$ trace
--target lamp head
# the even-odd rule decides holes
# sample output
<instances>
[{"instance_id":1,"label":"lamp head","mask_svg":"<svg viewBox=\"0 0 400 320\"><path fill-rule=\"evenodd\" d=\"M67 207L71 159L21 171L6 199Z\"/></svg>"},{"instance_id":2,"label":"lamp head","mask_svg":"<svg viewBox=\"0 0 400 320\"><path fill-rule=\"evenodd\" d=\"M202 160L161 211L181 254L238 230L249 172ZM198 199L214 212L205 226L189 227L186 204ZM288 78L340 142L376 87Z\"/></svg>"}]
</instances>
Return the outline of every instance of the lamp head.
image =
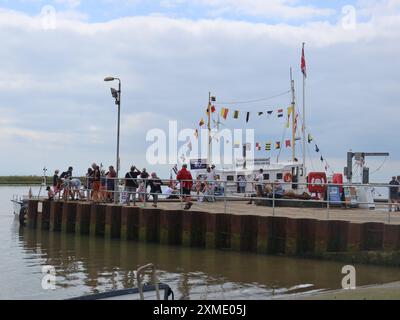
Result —
<instances>
[{"instance_id":1,"label":"lamp head","mask_svg":"<svg viewBox=\"0 0 400 320\"><path fill-rule=\"evenodd\" d=\"M107 77L103 80L107 82L109 81L113 81L116 79L113 77Z\"/></svg>"}]
</instances>

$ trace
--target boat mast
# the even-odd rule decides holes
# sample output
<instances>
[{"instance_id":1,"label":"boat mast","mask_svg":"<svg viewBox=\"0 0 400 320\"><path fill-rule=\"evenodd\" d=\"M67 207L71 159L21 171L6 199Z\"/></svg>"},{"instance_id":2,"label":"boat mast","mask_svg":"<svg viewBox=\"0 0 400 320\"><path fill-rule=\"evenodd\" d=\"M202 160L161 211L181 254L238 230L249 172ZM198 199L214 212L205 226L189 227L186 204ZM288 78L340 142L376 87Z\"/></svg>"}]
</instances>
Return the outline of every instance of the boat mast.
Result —
<instances>
[{"instance_id":1,"label":"boat mast","mask_svg":"<svg viewBox=\"0 0 400 320\"><path fill-rule=\"evenodd\" d=\"M305 86L306 74L307 73L303 72L303 124L302 128L303 142L303 171L304 169L303 175L306 176L306 133L305 135L306 129L306 120L305 101ZM302 53L304 54L304 48L305 44L303 41Z\"/></svg>"},{"instance_id":2,"label":"boat mast","mask_svg":"<svg viewBox=\"0 0 400 320\"><path fill-rule=\"evenodd\" d=\"M212 145L211 132L211 92L209 92L209 99L207 111L208 121L208 153L207 160L208 166L211 166Z\"/></svg>"},{"instance_id":3,"label":"boat mast","mask_svg":"<svg viewBox=\"0 0 400 320\"><path fill-rule=\"evenodd\" d=\"M291 89L292 97L291 109L292 117L292 160L295 161L296 157L296 130L295 105L295 85L292 73L292 68L290 68Z\"/></svg>"}]
</instances>

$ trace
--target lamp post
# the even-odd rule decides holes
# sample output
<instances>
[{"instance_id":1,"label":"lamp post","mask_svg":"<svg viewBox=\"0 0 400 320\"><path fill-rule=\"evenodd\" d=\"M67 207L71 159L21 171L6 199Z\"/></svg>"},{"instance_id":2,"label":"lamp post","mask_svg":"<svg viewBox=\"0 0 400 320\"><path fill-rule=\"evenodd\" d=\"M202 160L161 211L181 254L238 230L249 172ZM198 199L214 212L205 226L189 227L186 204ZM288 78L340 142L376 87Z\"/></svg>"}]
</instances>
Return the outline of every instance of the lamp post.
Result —
<instances>
[{"instance_id":1,"label":"lamp post","mask_svg":"<svg viewBox=\"0 0 400 320\"><path fill-rule=\"evenodd\" d=\"M119 84L118 91L111 87L111 91L112 95L115 99L115 104L117 105L118 109L118 113L117 134L117 146L116 165L116 172L117 178L115 181L115 188L114 203L118 203L119 198L118 187L118 182L120 166L119 150L120 132L120 118L121 96L121 81L119 78L113 77L107 77L103 80L107 82L118 80Z\"/></svg>"}]
</instances>

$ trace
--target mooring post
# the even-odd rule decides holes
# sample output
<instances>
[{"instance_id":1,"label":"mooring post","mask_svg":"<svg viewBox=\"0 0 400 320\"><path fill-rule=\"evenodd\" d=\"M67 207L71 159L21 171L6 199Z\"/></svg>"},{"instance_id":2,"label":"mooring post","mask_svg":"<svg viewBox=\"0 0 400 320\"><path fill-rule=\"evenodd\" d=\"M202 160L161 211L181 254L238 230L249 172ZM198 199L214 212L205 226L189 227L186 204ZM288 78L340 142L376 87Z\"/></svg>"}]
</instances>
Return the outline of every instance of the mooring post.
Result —
<instances>
[{"instance_id":1,"label":"mooring post","mask_svg":"<svg viewBox=\"0 0 400 320\"><path fill-rule=\"evenodd\" d=\"M273 191L273 216L275 216L275 185L273 181L272 185Z\"/></svg>"},{"instance_id":2,"label":"mooring post","mask_svg":"<svg viewBox=\"0 0 400 320\"><path fill-rule=\"evenodd\" d=\"M226 191L226 187L227 183L228 182L224 181L224 212L226 215L227 211L227 206Z\"/></svg>"}]
</instances>

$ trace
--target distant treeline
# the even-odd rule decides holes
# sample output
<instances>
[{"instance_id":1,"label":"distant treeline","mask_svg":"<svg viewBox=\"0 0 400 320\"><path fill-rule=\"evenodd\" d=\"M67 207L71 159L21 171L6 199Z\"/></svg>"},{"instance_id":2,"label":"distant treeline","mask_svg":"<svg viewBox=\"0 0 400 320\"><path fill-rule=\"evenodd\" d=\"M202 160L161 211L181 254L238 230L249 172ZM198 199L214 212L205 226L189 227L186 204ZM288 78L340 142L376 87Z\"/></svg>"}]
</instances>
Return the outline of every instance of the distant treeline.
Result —
<instances>
[{"instance_id":1,"label":"distant treeline","mask_svg":"<svg viewBox=\"0 0 400 320\"><path fill-rule=\"evenodd\" d=\"M0 185L41 185L43 178L42 176L0 176ZM52 185L52 177L47 177L47 185ZM80 179L84 184L87 178L81 177L80 178Z\"/></svg>"}]
</instances>

